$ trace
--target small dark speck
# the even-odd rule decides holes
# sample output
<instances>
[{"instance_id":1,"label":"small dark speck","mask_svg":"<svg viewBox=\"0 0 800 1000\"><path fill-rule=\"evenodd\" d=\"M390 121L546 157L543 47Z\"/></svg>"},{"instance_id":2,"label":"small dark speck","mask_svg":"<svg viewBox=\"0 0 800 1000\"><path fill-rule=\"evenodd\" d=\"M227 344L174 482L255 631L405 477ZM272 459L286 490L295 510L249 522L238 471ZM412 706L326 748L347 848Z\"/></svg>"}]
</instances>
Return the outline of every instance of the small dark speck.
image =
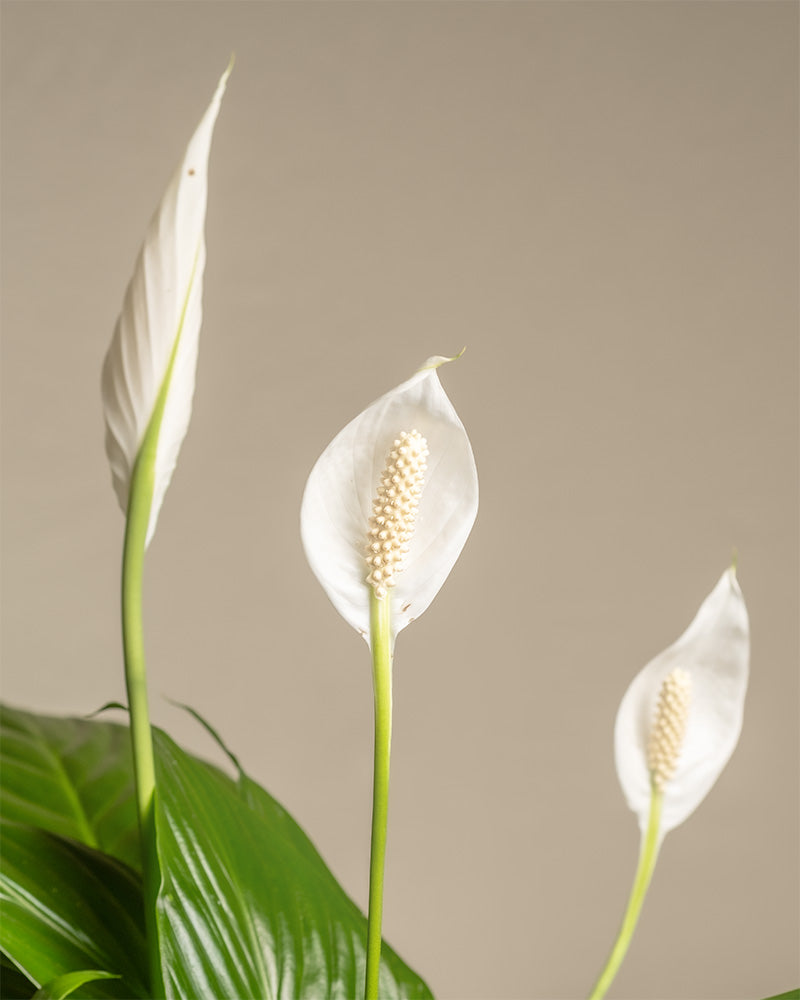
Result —
<instances>
[{"instance_id":1,"label":"small dark speck","mask_svg":"<svg viewBox=\"0 0 800 1000\"><path fill-rule=\"evenodd\" d=\"M188 171L187 170L189 176L193 176L195 173L195 169L193 168L189 168Z\"/></svg>"},{"instance_id":2,"label":"small dark speck","mask_svg":"<svg viewBox=\"0 0 800 1000\"><path fill-rule=\"evenodd\" d=\"M402 613L404 613L408 611L410 607L410 602L409 602L402 607Z\"/></svg>"}]
</instances>

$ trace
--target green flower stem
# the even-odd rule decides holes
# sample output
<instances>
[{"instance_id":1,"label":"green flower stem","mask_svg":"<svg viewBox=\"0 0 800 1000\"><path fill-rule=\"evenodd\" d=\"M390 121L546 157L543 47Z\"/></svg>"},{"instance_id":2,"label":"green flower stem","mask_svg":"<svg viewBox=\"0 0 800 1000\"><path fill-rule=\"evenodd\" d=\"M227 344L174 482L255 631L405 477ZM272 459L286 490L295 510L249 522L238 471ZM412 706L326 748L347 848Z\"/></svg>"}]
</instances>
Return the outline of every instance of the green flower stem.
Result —
<instances>
[{"instance_id":1,"label":"green flower stem","mask_svg":"<svg viewBox=\"0 0 800 1000\"><path fill-rule=\"evenodd\" d=\"M619 933L607 962L589 997L589 1000L602 1000L620 968L629 947L655 866L659 847L659 831L663 794L652 784L651 789L651 800L647 826L643 840L633 885Z\"/></svg>"},{"instance_id":2,"label":"green flower stem","mask_svg":"<svg viewBox=\"0 0 800 1000\"><path fill-rule=\"evenodd\" d=\"M126 684L128 698L136 796L144 881L145 925L153 997L164 997L156 920L156 901L160 884L156 839L154 806L155 786L154 758L149 716L142 622L142 587L145 544L153 491L154 466L143 445L133 473L128 506L122 568L122 626Z\"/></svg>"},{"instance_id":3,"label":"green flower stem","mask_svg":"<svg viewBox=\"0 0 800 1000\"><path fill-rule=\"evenodd\" d=\"M370 619L375 715L374 766L369 898L365 1000L377 1000L378 994L382 932L383 885L387 827L392 716L392 657L390 597L378 598L371 589L370 600Z\"/></svg>"},{"instance_id":4,"label":"green flower stem","mask_svg":"<svg viewBox=\"0 0 800 1000\"><path fill-rule=\"evenodd\" d=\"M166 403L196 270L199 252L198 244L177 330L166 371L132 471L129 490L122 570L122 622L123 644L142 861L146 935L151 983L151 996L156 1000L164 996L156 906L161 883L157 846L155 818L155 769L148 703L142 617L143 566L155 483L157 448Z\"/></svg>"}]
</instances>

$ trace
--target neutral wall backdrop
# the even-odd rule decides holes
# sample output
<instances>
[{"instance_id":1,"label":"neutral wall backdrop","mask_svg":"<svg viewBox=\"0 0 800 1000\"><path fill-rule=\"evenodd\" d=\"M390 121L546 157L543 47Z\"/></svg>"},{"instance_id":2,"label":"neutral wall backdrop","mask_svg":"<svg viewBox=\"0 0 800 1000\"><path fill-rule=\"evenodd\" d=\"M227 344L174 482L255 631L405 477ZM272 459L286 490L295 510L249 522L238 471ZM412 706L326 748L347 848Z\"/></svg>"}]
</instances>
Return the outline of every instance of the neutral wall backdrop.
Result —
<instances>
[{"instance_id":1,"label":"neutral wall backdrop","mask_svg":"<svg viewBox=\"0 0 800 1000\"><path fill-rule=\"evenodd\" d=\"M635 865L639 832L617 785L612 756L612 725L623 690L642 665L682 631L736 549L752 625L752 672L743 735L732 761L698 812L667 838L635 940L612 996L642 1000L755 999L798 985L798 3L459 3L63 2L3 3L3 698L51 713L84 713L123 695L117 588L123 524L103 450L98 374L144 228L232 50L237 58L211 152L205 309L194 416L146 563L146 634L154 718L190 748L216 759L208 738L164 697L187 700L211 719L256 776L296 815L355 900L366 905L372 712L369 658L364 642L339 619L305 564L297 519L306 474L335 431L432 353L468 352L441 377L470 434L481 478L481 509L471 540L433 607L399 638L395 670L395 729L385 912L385 935L442 998L575 998L586 995L615 935Z\"/></svg>"}]
</instances>

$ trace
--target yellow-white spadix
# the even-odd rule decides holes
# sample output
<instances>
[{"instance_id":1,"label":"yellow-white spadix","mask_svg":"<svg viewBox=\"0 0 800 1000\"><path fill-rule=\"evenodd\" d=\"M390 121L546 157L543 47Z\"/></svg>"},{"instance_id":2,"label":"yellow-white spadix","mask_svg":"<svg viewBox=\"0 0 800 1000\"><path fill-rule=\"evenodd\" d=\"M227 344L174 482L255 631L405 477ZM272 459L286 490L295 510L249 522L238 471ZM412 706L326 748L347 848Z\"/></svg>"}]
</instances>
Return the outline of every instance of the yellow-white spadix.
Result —
<instances>
[{"instance_id":1,"label":"yellow-white spadix","mask_svg":"<svg viewBox=\"0 0 800 1000\"><path fill-rule=\"evenodd\" d=\"M619 780L630 808L636 813L643 831L647 825L653 786L662 794L660 836L684 821L706 796L732 754L740 735L749 668L749 626L745 603L733 568L726 570L686 631L674 644L653 659L636 676L622 699L615 726L615 757Z\"/></svg>"},{"instance_id":2,"label":"yellow-white spadix","mask_svg":"<svg viewBox=\"0 0 800 1000\"><path fill-rule=\"evenodd\" d=\"M465 429L439 381L437 369L451 358L434 357L425 362L415 375L371 404L336 436L313 467L306 486L301 509L301 534L308 562L339 613L369 642L371 589L380 598L390 595L392 637L426 610L450 572L474 524L478 503L478 478L472 451Z\"/></svg>"}]
</instances>

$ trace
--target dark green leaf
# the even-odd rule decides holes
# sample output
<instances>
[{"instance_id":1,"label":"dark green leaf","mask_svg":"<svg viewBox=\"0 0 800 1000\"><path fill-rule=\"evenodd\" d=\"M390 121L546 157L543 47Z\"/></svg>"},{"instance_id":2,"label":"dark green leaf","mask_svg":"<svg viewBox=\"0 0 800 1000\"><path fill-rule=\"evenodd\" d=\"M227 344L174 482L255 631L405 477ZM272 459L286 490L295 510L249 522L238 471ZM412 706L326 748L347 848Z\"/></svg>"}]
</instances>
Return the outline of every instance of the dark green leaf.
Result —
<instances>
[{"instance_id":1,"label":"dark green leaf","mask_svg":"<svg viewBox=\"0 0 800 1000\"><path fill-rule=\"evenodd\" d=\"M4 954L0 953L0 996L5 1000L30 1000L37 988Z\"/></svg>"},{"instance_id":2,"label":"dark green leaf","mask_svg":"<svg viewBox=\"0 0 800 1000\"><path fill-rule=\"evenodd\" d=\"M166 979L174 997L247 997L350 998L363 994L366 918L342 890L309 839L279 804L242 772L235 757L230 756L239 773L238 782L182 751L163 734L155 733L159 791L157 821L165 883L159 904ZM37 824L138 863L137 832L127 727L86 719L53 719L6 708L2 713L3 787L0 802L7 817ZM384 944L381 997L430 997L428 987ZM36 980L38 984L65 972L97 965L117 972L111 965L74 958ZM83 987L80 995L90 995L98 985Z\"/></svg>"},{"instance_id":3,"label":"dark green leaf","mask_svg":"<svg viewBox=\"0 0 800 1000\"><path fill-rule=\"evenodd\" d=\"M800 987L799 987L789 991L773 997L767 998L767 1000L800 1000Z\"/></svg>"},{"instance_id":4,"label":"dark green leaf","mask_svg":"<svg viewBox=\"0 0 800 1000\"><path fill-rule=\"evenodd\" d=\"M2 785L0 789L0 810L5 819L36 826L111 854L135 868L140 867L137 822L128 727L108 723L94 723L84 719L56 718L36 715L0 705L0 764L2 768Z\"/></svg>"},{"instance_id":5,"label":"dark green leaf","mask_svg":"<svg viewBox=\"0 0 800 1000\"><path fill-rule=\"evenodd\" d=\"M120 977L113 974L97 970L83 970L64 974L49 982L35 993L32 1000L63 1000L85 984L106 979L115 979Z\"/></svg>"},{"instance_id":6,"label":"dark green leaf","mask_svg":"<svg viewBox=\"0 0 800 1000\"><path fill-rule=\"evenodd\" d=\"M164 883L158 907L167 991L173 997L220 997L301 998L350 1000L364 993L366 919L340 887L310 842L286 811L255 783L243 777L240 786L214 768L181 751L164 733L155 732L158 792L156 818L160 861ZM428 987L384 944L380 994L382 998L430 998Z\"/></svg>"},{"instance_id":7,"label":"dark green leaf","mask_svg":"<svg viewBox=\"0 0 800 1000\"><path fill-rule=\"evenodd\" d=\"M141 908L141 886L139 876L122 863L84 845L35 828L3 821L1 825L3 866L0 876L0 947L37 987L75 969L97 968L123 977L124 983L112 982L87 988L85 995L108 997L147 996L142 970L147 968Z\"/></svg>"}]
</instances>

